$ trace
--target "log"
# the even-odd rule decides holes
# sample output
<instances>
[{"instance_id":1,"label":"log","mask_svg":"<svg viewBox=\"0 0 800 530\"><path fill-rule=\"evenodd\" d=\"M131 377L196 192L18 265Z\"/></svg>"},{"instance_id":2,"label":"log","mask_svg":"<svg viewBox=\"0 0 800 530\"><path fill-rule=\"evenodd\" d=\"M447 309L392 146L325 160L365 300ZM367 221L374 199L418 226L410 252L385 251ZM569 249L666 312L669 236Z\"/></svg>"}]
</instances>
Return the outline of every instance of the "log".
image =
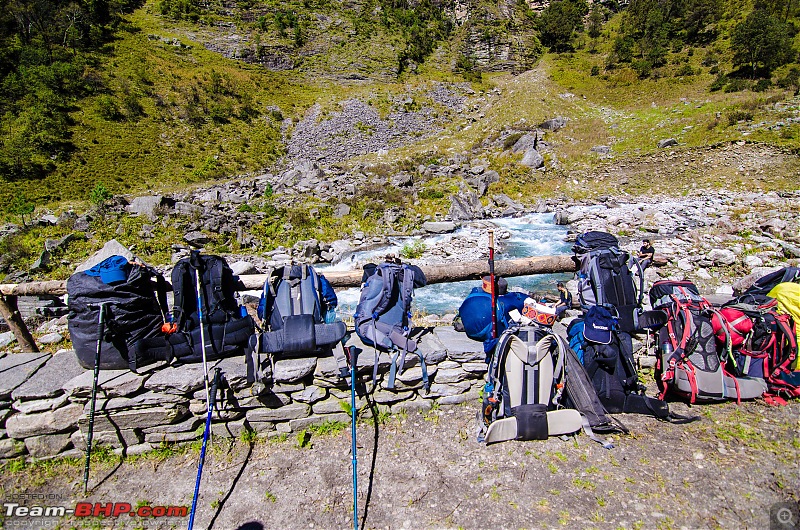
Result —
<instances>
[{"instance_id":1,"label":"log","mask_svg":"<svg viewBox=\"0 0 800 530\"><path fill-rule=\"evenodd\" d=\"M18 309L16 296L0 295L0 314L14 335L23 352L40 352Z\"/></svg>"},{"instance_id":2,"label":"log","mask_svg":"<svg viewBox=\"0 0 800 530\"><path fill-rule=\"evenodd\" d=\"M540 274L576 272L576 265L571 256L564 255L522 258L495 262L495 272L497 276L511 277ZM487 261L472 261L450 264L420 266L429 284L446 283L479 279L489 273ZM361 269L353 271L321 271L334 288L342 288L359 287L361 283L362 273ZM247 289L261 289L268 276L266 274L242 276L240 278Z\"/></svg>"},{"instance_id":3,"label":"log","mask_svg":"<svg viewBox=\"0 0 800 530\"><path fill-rule=\"evenodd\" d=\"M541 256L499 261L495 262L495 273L506 278L527 275L573 272L577 270L574 260L568 255L557 255L553 256ZM444 283L478 279L489 273L487 260L446 264L421 266L429 284ZM53 280L18 284L0 284L0 294L10 296L61 295L66 294L66 281ZM352 271L322 271L333 287L346 288L361 286L362 270ZM247 290L261 289L267 278L265 274L239 276Z\"/></svg>"}]
</instances>

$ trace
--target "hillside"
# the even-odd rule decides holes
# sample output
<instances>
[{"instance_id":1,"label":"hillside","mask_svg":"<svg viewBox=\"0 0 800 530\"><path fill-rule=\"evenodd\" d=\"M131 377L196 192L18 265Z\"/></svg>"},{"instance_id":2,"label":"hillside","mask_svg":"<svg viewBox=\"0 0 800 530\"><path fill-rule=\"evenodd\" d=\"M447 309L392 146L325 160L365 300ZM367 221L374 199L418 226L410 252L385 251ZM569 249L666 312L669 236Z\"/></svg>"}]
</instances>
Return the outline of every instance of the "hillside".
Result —
<instances>
[{"instance_id":1,"label":"hillside","mask_svg":"<svg viewBox=\"0 0 800 530\"><path fill-rule=\"evenodd\" d=\"M142 193L176 194L224 180L283 174L307 159L355 184L363 174L378 188L360 186L346 201L352 211L342 223L332 216L343 198L336 193L304 195L288 204L265 189L264 198L238 208L263 213L261 224L244 226L245 235L261 242L249 250L263 252L313 236L330 240L378 228L367 219L410 210L399 230L412 231L426 218L447 215L451 195L469 187L467 175L419 171L424 167L448 167L471 161L498 175L489 190L529 205L542 197L576 199L620 192L598 177L627 164L655 164L664 178L656 182L644 175L627 182L625 193L676 193L699 185L749 187L749 174L732 179L701 165L674 170L661 156L660 140L701 159L705 148L736 142L777 147L780 157L762 162L769 176L764 190L798 189L798 127L796 7L792 3L754 6L712 2L707 10L637 1L626 9L564 1L546 8L516 4L356 1L344 7L323 1L199 5L153 0L100 14L83 7L83 33L72 35L73 26L62 28L65 13L37 13L33 4L10 7L3 39L10 51L3 58L3 138L0 207L17 228L7 227L0 242L5 258L0 274L31 265L46 240L66 237L71 225L20 227L32 218L74 210L79 217L90 210L90 238L68 243L62 261L67 263L102 244L102 237L136 238L145 222L122 215L120 207ZM167 222L150 231L155 239L141 249L146 258L165 264L171 244L181 241L179 231ZM738 40L745 30L782 53L745 57ZM20 34L13 29L32 15L52 17L39 33ZM379 198L382 177L389 183L410 180L410 187ZM218 240L209 249L221 252L242 250L239 242ZM524 136L534 137L535 165L524 159L531 146L516 145ZM748 21L751 11L770 20L772 33ZM650 21L646 31L639 30L642 17Z\"/></svg>"}]
</instances>

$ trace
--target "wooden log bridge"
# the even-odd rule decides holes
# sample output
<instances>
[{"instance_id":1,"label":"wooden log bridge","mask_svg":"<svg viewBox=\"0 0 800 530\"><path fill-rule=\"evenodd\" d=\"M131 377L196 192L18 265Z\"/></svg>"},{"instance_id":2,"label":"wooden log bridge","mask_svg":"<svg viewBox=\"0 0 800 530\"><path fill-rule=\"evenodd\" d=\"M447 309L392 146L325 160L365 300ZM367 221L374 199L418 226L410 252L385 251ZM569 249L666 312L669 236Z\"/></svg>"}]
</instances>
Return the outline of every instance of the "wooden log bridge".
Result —
<instances>
[{"instance_id":1,"label":"wooden log bridge","mask_svg":"<svg viewBox=\"0 0 800 530\"><path fill-rule=\"evenodd\" d=\"M17 296L58 295L66 294L66 280L51 280L16 284L0 284L0 314L10 327L23 351L35 353L38 349L17 308ZM499 276L510 277L544 274L573 272L577 270L576 263L570 255L556 255L521 258L495 262L495 274ZM488 261L471 261L446 264L421 266L428 284L434 284L479 279L489 273ZM361 269L351 271L321 271L334 288L360 287L362 275ZM239 276L246 290L261 289L267 277L265 274Z\"/></svg>"}]
</instances>

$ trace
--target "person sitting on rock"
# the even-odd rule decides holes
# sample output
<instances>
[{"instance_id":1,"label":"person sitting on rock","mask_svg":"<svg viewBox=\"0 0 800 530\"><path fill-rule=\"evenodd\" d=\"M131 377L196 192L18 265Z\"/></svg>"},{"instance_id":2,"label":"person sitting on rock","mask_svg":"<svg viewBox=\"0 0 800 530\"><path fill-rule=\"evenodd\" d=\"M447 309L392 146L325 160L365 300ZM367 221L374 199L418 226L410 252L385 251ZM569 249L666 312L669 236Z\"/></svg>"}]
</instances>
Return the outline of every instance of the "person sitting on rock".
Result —
<instances>
[{"instance_id":1,"label":"person sitting on rock","mask_svg":"<svg viewBox=\"0 0 800 530\"><path fill-rule=\"evenodd\" d=\"M557 288L559 292L560 299L559 300L554 307L556 311L556 319L560 318L561 316L566 310L571 308L573 304L573 299L572 295L566 288L564 282L557 282Z\"/></svg>"},{"instance_id":2,"label":"person sitting on rock","mask_svg":"<svg viewBox=\"0 0 800 530\"><path fill-rule=\"evenodd\" d=\"M650 266L654 260L655 250L650 240L648 239L644 239L643 244L639 251L638 257L643 271Z\"/></svg>"}]
</instances>

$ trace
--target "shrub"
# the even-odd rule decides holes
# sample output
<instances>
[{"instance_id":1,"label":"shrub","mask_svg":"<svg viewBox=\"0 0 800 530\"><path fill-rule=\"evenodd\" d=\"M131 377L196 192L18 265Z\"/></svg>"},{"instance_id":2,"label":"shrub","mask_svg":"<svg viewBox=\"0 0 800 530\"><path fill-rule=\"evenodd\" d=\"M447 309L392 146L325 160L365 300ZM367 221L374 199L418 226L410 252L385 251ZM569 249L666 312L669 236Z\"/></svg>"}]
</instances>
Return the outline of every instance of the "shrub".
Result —
<instances>
[{"instance_id":1,"label":"shrub","mask_svg":"<svg viewBox=\"0 0 800 530\"><path fill-rule=\"evenodd\" d=\"M406 259L413 259L421 257L427 248L424 242L420 240L415 240L411 242L404 245L400 252L400 256Z\"/></svg>"},{"instance_id":2,"label":"shrub","mask_svg":"<svg viewBox=\"0 0 800 530\"><path fill-rule=\"evenodd\" d=\"M112 195L110 191L107 189L103 183L97 183L93 189L91 190L89 198L91 203L98 208L101 209L104 207L106 202L111 199Z\"/></svg>"}]
</instances>

